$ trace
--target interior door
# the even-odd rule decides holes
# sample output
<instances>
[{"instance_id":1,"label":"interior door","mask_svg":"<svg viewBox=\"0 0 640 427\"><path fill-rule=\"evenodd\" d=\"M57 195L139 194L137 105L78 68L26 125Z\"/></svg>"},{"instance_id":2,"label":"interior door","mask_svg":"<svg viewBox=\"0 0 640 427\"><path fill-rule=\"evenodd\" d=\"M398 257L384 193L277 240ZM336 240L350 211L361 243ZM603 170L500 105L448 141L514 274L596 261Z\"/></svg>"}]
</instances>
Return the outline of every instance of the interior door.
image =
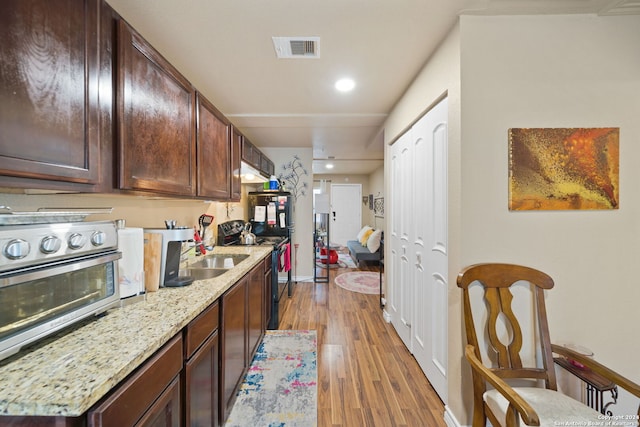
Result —
<instances>
[{"instance_id":1,"label":"interior door","mask_svg":"<svg viewBox=\"0 0 640 427\"><path fill-rule=\"evenodd\" d=\"M331 243L335 243L346 247L346 241L355 239L362 226L362 213L361 209L362 189L361 184L331 184L331 223L330 227L331 233L330 237Z\"/></svg>"},{"instance_id":2,"label":"interior door","mask_svg":"<svg viewBox=\"0 0 640 427\"><path fill-rule=\"evenodd\" d=\"M414 162L413 181L420 184L413 188L411 199L415 205L412 238L411 262L413 274L415 312L412 333L412 352L432 385L443 401L447 403L447 319L448 295L447 186L447 99L438 104L413 126L411 133L412 157Z\"/></svg>"},{"instance_id":3,"label":"interior door","mask_svg":"<svg viewBox=\"0 0 640 427\"><path fill-rule=\"evenodd\" d=\"M411 329L414 305L412 296L413 286L409 263L410 255L409 232L408 228L412 221L411 208L398 208L411 201L411 188L413 180L411 178L411 133L407 132L393 144L391 164L392 184L391 200L389 212L391 225L390 242L390 260L385 264L389 266L388 276L390 279L387 285L388 295L388 308L392 323L401 339L411 352L412 346L412 334Z\"/></svg>"}]
</instances>

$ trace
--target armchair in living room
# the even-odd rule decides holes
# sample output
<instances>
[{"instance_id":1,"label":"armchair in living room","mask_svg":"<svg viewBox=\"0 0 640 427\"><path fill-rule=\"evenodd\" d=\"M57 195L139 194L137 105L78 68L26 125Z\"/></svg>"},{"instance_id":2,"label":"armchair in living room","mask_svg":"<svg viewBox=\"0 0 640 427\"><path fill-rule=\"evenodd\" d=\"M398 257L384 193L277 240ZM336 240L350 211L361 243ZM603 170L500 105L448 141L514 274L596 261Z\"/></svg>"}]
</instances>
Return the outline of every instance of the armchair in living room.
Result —
<instances>
[{"instance_id":1,"label":"armchair in living room","mask_svg":"<svg viewBox=\"0 0 640 427\"><path fill-rule=\"evenodd\" d=\"M457 285L463 290L463 308L467 342L464 354L472 369L473 389L473 427L483 427L488 419L494 427L539 426L586 426L607 425L607 417L594 409L558 391L553 358L554 353L580 364L616 384L640 399L640 386L590 358L558 345L551 344L545 306L544 291L552 289L554 285L552 278L546 274L533 268L511 264L485 263L468 266L458 274ZM640 415L640 406L637 414L628 414L624 424L619 425L635 426Z\"/></svg>"}]
</instances>

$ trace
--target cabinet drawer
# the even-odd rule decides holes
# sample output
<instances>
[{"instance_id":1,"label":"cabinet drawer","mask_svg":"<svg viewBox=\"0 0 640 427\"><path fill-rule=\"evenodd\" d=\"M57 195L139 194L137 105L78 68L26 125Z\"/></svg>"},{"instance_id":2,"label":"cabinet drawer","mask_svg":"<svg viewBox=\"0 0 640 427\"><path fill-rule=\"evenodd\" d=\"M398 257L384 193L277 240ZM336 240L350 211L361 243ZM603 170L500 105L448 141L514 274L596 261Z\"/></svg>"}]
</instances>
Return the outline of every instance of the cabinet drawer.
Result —
<instances>
[{"instance_id":1,"label":"cabinet drawer","mask_svg":"<svg viewBox=\"0 0 640 427\"><path fill-rule=\"evenodd\" d=\"M202 344L214 331L218 329L219 319L219 306L217 300L187 325L185 336L185 359L189 359Z\"/></svg>"},{"instance_id":2,"label":"cabinet drawer","mask_svg":"<svg viewBox=\"0 0 640 427\"><path fill-rule=\"evenodd\" d=\"M167 387L181 371L183 362L182 343L182 335L178 334L138 369L133 375L118 386L114 390L108 397L89 411L88 416L88 426L105 427L113 426L118 427L135 425L153 405Z\"/></svg>"}]
</instances>

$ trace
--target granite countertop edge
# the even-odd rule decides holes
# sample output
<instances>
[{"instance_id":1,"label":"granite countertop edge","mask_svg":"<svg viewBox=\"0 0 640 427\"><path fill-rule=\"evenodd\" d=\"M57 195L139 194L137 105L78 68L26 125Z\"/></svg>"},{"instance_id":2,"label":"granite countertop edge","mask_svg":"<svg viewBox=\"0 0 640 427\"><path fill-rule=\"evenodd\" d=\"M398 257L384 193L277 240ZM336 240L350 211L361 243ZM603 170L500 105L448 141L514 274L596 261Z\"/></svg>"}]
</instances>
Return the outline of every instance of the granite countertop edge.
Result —
<instances>
[{"instance_id":1,"label":"granite countertop edge","mask_svg":"<svg viewBox=\"0 0 640 427\"><path fill-rule=\"evenodd\" d=\"M109 310L105 315L80 322L76 325L41 341L0 363L0 416L59 416L74 417L81 416L112 389L158 350L271 252L270 247L256 246L252 247L215 247L213 253L248 254L248 258L222 275L212 279L195 281L191 285L181 288L162 288L156 292L148 292L141 301Z\"/></svg>"}]
</instances>

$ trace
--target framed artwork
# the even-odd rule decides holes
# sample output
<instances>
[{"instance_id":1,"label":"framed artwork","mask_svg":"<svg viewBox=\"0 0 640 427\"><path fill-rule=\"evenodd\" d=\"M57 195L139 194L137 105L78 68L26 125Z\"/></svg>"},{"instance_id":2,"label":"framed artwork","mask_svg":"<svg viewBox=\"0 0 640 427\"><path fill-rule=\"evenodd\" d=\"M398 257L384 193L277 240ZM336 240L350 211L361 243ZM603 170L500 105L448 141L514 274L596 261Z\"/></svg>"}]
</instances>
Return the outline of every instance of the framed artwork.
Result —
<instances>
[{"instance_id":1,"label":"framed artwork","mask_svg":"<svg viewBox=\"0 0 640 427\"><path fill-rule=\"evenodd\" d=\"M368 199L369 205L369 209L372 210L374 209L374 201L373 194L369 194Z\"/></svg>"},{"instance_id":2,"label":"framed artwork","mask_svg":"<svg viewBox=\"0 0 640 427\"><path fill-rule=\"evenodd\" d=\"M619 201L619 128L510 128L509 134L509 210L577 210L618 209Z\"/></svg>"},{"instance_id":3,"label":"framed artwork","mask_svg":"<svg viewBox=\"0 0 640 427\"><path fill-rule=\"evenodd\" d=\"M377 217L384 217L384 199L383 197L379 197L374 199L374 215Z\"/></svg>"}]
</instances>

